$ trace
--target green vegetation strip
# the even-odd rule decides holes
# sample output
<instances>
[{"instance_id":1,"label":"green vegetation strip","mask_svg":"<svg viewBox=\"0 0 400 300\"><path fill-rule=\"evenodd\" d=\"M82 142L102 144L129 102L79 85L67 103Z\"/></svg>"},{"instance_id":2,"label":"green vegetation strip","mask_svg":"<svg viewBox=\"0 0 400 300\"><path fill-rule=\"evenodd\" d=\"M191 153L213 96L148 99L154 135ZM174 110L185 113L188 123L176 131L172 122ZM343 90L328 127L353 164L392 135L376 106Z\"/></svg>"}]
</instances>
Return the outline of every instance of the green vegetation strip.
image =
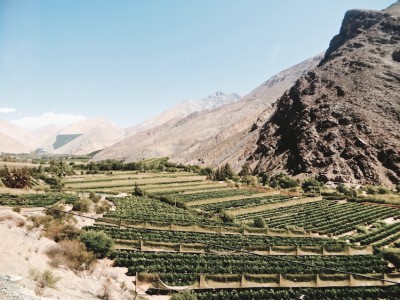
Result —
<instances>
[{"instance_id":1,"label":"green vegetation strip","mask_svg":"<svg viewBox=\"0 0 400 300\"><path fill-rule=\"evenodd\" d=\"M386 261L384 261L377 256L296 256L296 262L304 263L310 265L303 265L295 264L290 262L293 258L289 256L279 256L283 259L288 259L286 261L271 259L267 256L231 255L195 254L172 253L160 252L147 252L115 251L111 257L114 258L114 266L128 267L128 275L134 275L138 272L152 273L165 274L163 273L182 274L225 274L229 273L240 274L273 274L277 273L284 274L317 274L321 272L320 266L362 274L375 273L385 273L390 271ZM334 270L330 271L325 269L326 273L334 273ZM168 282L167 284L175 284L175 282ZM187 285L193 282L186 282Z\"/></svg>"},{"instance_id":2,"label":"green vegetation strip","mask_svg":"<svg viewBox=\"0 0 400 300\"><path fill-rule=\"evenodd\" d=\"M256 193L257 192L249 190L241 189L226 189L228 190L218 191L210 191L198 193L182 194L177 195L175 196L176 200L184 203L188 202L201 200L215 198L224 198L232 196L249 196Z\"/></svg>"},{"instance_id":3,"label":"green vegetation strip","mask_svg":"<svg viewBox=\"0 0 400 300\"><path fill-rule=\"evenodd\" d=\"M76 195L60 193L47 193L45 194L23 194L19 195L7 194L0 194L0 205L5 206L27 206L34 207L54 205L56 203L63 200L65 204L72 204L80 198Z\"/></svg>"},{"instance_id":4,"label":"green vegetation strip","mask_svg":"<svg viewBox=\"0 0 400 300\"><path fill-rule=\"evenodd\" d=\"M160 242L183 243L197 243L206 245L209 244L217 245L222 247L227 245L238 250L243 249L253 250L260 249L266 249L270 246L291 246L296 245L307 246L330 245L330 250L342 251L345 247L344 244L336 240L324 238L300 237L285 237L263 236L252 235L232 234L218 234L194 232L171 231L144 229L137 228L121 229L110 226L93 226L84 228L87 230L104 231L108 235L114 239L125 240L139 240Z\"/></svg>"},{"instance_id":5,"label":"green vegetation strip","mask_svg":"<svg viewBox=\"0 0 400 300\"><path fill-rule=\"evenodd\" d=\"M228 290L206 291L196 292L193 299L202 300L227 300L250 299L288 300L299 299L325 299L340 300L369 299L398 299L400 292L400 286L390 286L388 287L368 287L346 288L323 288L319 289L311 288L272 289L246 289Z\"/></svg>"},{"instance_id":6,"label":"green vegetation strip","mask_svg":"<svg viewBox=\"0 0 400 300\"><path fill-rule=\"evenodd\" d=\"M198 208L202 210L209 211L219 211L232 209L252 207L260 205L273 203L284 202L292 199L292 196L280 195L270 195L272 196L260 197L246 198L244 199L227 201L200 205L194 205L190 207L194 208Z\"/></svg>"}]
</instances>

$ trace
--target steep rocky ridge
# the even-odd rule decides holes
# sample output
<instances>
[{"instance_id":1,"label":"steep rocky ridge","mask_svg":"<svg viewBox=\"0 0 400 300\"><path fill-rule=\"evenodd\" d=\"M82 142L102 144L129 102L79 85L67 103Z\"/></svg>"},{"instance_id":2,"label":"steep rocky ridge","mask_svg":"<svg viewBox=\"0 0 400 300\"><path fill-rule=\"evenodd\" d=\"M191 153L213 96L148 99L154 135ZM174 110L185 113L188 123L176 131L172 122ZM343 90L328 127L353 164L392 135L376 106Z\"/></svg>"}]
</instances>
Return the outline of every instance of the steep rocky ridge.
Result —
<instances>
[{"instance_id":1,"label":"steep rocky ridge","mask_svg":"<svg viewBox=\"0 0 400 300\"><path fill-rule=\"evenodd\" d=\"M318 176L323 179L344 182L383 184L390 185L400 181L400 3L398 2L384 11L350 10L345 15L339 34L333 38L323 60L318 66L299 79L291 89L284 93L278 102L276 110L263 127L257 142L257 148L248 159L256 171L265 170L274 173L283 171L294 175L305 176L309 174Z\"/></svg>"},{"instance_id":2,"label":"steep rocky ridge","mask_svg":"<svg viewBox=\"0 0 400 300\"><path fill-rule=\"evenodd\" d=\"M235 93L230 94L226 94L220 91L216 91L216 92L207 97L203 99L197 100L188 100L184 101L154 117L139 124L132 127L127 128L126 131L127 137L137 133L154 128L160 125L164 124L173 120L177 121L195 112L215 109L224 105L230 104L239 101L241 97Z\"/></svg>"},{"instance_id":3,"label":"steep rocky ridge","mask_svg":"<svg viewBox=\"0 0 400 300\"><path fill-rule=\"evenodd\" d=\"M288 88L304 73L317 65L323 56L319 55L277 74L244 97L239 101L211 110L196 112L184 118L170 120L166 123L138 133L131 136L119 143L100 152L94 157L94 161L109 159L115 159L127 161L133 161L151 157L168 156L174 161L192 164L199 164L205 166L216 166L225 162L231 163L236 170L244 163L244 158L248 156L254 149L260 127L264 122L273 109L273 104L280 95Z\"/></svg>"}]
</instances>

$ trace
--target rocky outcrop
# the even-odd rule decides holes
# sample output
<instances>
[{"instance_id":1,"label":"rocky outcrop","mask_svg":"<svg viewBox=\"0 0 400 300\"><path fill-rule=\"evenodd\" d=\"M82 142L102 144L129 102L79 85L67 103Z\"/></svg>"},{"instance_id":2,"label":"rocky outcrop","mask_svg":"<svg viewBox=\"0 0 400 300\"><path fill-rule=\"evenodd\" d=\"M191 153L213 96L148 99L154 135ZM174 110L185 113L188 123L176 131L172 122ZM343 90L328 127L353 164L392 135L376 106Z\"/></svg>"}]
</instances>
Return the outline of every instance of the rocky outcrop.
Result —
<instances>
[{"instance_id":1,"label":"rocky outcrop","mask_svg":"<svg viewBox=\"0 0 400 300\"><path fill-rule=\"evenodd\" d=\"M400 182L400 64L398 58L400 39L400 26L399 1L395 5L383 11L352 10L346 13L339 34L333 38L323 59L319 65L297 81L278 101L276 110L262 128L257 143L257 148L248 159L256 171L285 172L295 175L312 175L327 180L342 182L381 184L389 185Z\"/></svg>"}]
</instances>

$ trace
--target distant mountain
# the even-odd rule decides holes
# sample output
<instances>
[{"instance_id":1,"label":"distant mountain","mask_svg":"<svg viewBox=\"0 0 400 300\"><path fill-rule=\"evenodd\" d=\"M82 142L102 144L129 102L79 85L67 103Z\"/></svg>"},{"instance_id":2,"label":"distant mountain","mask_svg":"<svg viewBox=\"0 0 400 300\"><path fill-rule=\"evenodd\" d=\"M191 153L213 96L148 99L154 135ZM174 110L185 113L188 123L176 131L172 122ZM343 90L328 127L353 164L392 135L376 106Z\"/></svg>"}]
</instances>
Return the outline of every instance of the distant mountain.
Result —
<instances>
[{"instance_id":1,"label":"distant mountain","mask_svg":"<svg viewBox=\"0 0 400 300\"><path fill-rule=\"evenodd\" d=\"M95 119L91 119L75 122L62 129L57 131L47 138L46 140L39 148L49 153L77 155L88 154L92 152L100 150L112 145L121 140L125 137L125 131L106 119L102 118L97 118Z\"/></svg>"},{"instance_id":2,"label":"distant mountain","mask_svg":"<svg viewBox=\"0 0 400 300\"><path fill-rule=\"evenodd\" d=\"M295 66L278 74L238 101L222 106L211 104L222 93L216 93L214 97L209 97L200 108L221 106L216 109L199 111L193 113L183 118L173 118L167 117L163 119L168 121L155 127L139 132L112 146L98 153L92 160L117 159L127 161L133 161L151 157L168 156L174 161L193 164L200 164L204 166L215 166L228 161L237 169L243 164L246 153L254 149L257 138L257 119L262 113L262 118L266 118L273 109L272 105L281 94L288 88L303 74L318 64L322 56L320 55ZM220 101L216 103L226 103Z\"/></svg>"},{"instance_id":3,"label":"distant mountain","mask_svg":"<svg viewBox=\"0 0 400 300\"><path fill-rule=\"evenodd\" d=\"M29 131L19 126L3 120L0 120L0 152L17 153L29 153L32 149L34 137Z\"/></svg>"},{"instance_id":4,"label":"distant mountain","mask_svg":"<svg viewBox=\"0 0 400 300\"><path fill-rule=\"evenodd\" d=\"M222 106L239 101L241 97L235 93L230 94L226 94L220 91L217 91L206 98L199 100L188 100L184 101L169 109L163 112L155 117L145 121L135 126L126 129L127 135L128 136L153 128L163 124L174 120L177 121L195 112L215 109Z\"/></svg>"},{"instance_id":5,"label":"distant mountain","mask_svg":"<svg viewBox=\"0 0 400 300\"><path fill-rule=\"evenodd\" d=\"M248 157L256 171L283 172L301 176L317 176L322 179L343 182L378 184L389 185L400 182L400 1L385 10L381 11L359 10L350 10L345 14L339 34L333 38L323 60L318 66L299 79L278 101L273 115L262 126L257 143L257 149Z\"/></svg>"},{"instance_id":6,"label":"distant mountain","mask_svg":"<svg viewBox=\"0 0 400 300\"><path fill-rule=\"evenodd\" d=\"M29 153L30 149L23 145L21 143L9 136L0 132L0 152L7 153Z\"/></svg>"}]
</instances>

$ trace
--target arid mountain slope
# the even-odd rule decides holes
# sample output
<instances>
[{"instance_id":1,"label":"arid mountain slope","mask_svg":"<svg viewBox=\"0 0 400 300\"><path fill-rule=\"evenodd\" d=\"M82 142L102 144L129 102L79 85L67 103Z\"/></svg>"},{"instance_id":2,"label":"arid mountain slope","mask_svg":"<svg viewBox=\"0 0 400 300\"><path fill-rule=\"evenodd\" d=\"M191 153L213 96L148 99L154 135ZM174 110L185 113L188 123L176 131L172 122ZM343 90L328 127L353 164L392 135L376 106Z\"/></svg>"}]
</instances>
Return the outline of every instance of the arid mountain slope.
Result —
<instances>
[{"instance_id":1,"label":"arid mountain slope","mask_svg":"<svg viewBox=\"0 0 400 300\"><path fill-rule=\"evenodd\" d=\"M0 132L0 154L1 152L8 153L26 153L30 152L30 149L23 145L19 142L7 135Z\"/></svg>"},{"instance_id":2,"label":"arid mountain slope","mask_svg":"<svg viewBox=\"0 0 400 300\"><path fill-rule=\"evenodd\" d=\"M40 147L47 152L58 154L70 154L77 155L88 154L95 151L103 149L121 140L125 137L125 131L109 121L102 118L95 118L97 119L92 119L76 122L57 132L47 139L45 143Z\"/></svg>"},{"instance_id":3,"label":"arid mountain slope","mask_svg":"<svg viewBox=\"0 0 400 300\"><path fill-rule=\"evenodd\" d=\"M0 120L0 152L19 153L26 153L31 151L33 142L34 140L33 136L29 131L22 128L17 125L11 123L4 120Z\"/></svg>"},{"instance_id":4,"label":"arid mountain slope","mask_svg":"<svg viewBox=\"0 0 400 300\"><path fill-rule=\"evenodd\" d=\"M256 171L264 170L275 173L283 171L294 175L307 174L316 175L329 180L359 183L390 184L400 182L400 2L383 11L351 10L346 13L339 34L333 38L321 64L297 81L294 86L279 99L276 111L262 128L257 144L257 148L249 159Z\"/></svg>"},{"instance_id":5,"label":"arid mountain slope","mask_svg":"<svg viewBox=\"0 0 400 300\"><path fill-rule=\"evenodd\" d=\"M177 121L193 113L202 111L215 109L222 106L239 101L241 97L235 93L230 94L226 94L220 91L218 91L203 99L199 100L188 100L184 101L154 117L139 124L132 127L127 128L126 131L127 137L137 133L142 132L169 122L173 120Z\"/></svg>"},{"instance_id":6,"label":"arid mountain slope","mask_svg":"<svg viewBox=\"0 0 400 300\"><path fill-rule=\"evenodd\" d=\"M323 56L317 56L284 71L276 75L237 102L225 105L216 109L209 111L196 112L178 121L174 119L157 127L138 133L111 147L100 152L94 157L94 161L109 159L115 159L127 161L133 161L151 157L168 156L174 161L186 163L215 166L228 161L237 169L244 163L243 157L247 156L252 151L258 136L257 132L258 128L255 124L262 124L273 109L272 105L281 94L288 88L303 74L318 64ZM262 113L260 119L257 123L257 119Z\"/></svg>"}]
</instances>

